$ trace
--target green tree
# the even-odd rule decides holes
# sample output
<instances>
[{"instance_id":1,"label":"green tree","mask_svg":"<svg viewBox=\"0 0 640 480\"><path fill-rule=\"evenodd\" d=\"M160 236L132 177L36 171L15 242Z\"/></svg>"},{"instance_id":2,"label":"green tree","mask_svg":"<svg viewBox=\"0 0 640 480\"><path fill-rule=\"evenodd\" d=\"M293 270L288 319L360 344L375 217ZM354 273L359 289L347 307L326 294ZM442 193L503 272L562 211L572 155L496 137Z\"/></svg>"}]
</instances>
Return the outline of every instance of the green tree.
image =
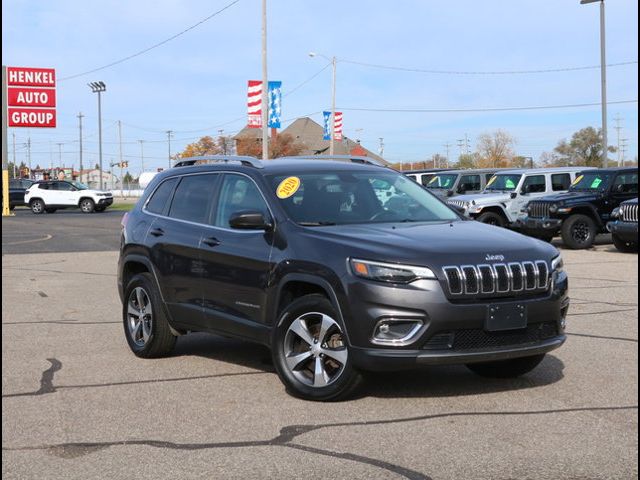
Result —
<instances>
[{"instance_id":1,"label":"green tree","mask_svg":"<svg viewBox=\"0 0 640 480\"><path fill-rule=\"evenodd\" d=\"M575 132L570 140L562 139L554 149L557 154L562 165L601 167L602 165L603 144L602 131L593 127L588 127ZM608 152L616 152L616 147L608 146Z\"/></svg>"},{"instance_id":2,"label":"green tree","mask_svg":"<svg viewBox=\"0 0 640 480\"><path fill-rule=\"evenodd\" d=\"M476 168L478 159L478 154L463 154L459 156L458 161L455 165L456 168L461 169L469 169Z\"/></svg>"}]
</instances>

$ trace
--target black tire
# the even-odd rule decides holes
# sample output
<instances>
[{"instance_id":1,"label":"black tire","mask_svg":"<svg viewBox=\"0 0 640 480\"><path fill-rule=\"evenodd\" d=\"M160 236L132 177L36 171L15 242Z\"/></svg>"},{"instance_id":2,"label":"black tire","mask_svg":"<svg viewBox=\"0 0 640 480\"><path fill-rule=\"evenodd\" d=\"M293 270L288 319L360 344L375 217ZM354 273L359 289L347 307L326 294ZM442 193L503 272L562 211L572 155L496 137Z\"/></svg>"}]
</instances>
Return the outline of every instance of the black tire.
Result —
<instances>
[{"instance_id":1,"label":"black tire","mask_svg":"<svg viewBox=\"0 0 640 480\"><path fill-rule=\"evenodd\" d=\"M562 223L562 238L565 245L566 246L571 249L586 249L591 248L595 240L597 232L596 224L592 218L586 215L581 214L577 214L571 216Z\"/></svg>"},{"instance_id":2,"label":"black tire","mask_svg":"<svg viewBox=\"0 0 640 480\"><path fill-rule=\"evenodd\" d=\"M279 316L277 324L272 333L272 351L273 363L280 378L289 393L300 398L317 401L338 401L351 396L362 382L362 374L353 367L347 340L339 314L328 299L322 295L313 294L301 297L289 304ZM302 320L306 326L315 346L292 333L289 327ZM287 358L292 359L285 351L290 349L298 342L299 349L292 349L291 353L309 354L308 358L292 368L287 363ZM320 330L315 322L323 314L335 323L328 329L320 340ZM337 362L330 356L319 351L347 355L344 363ZM315 385L317 377L310 370L321 365L322 381L319 385ZM332 346L328 346L328 342L338 342Z\"/></svg>"},{"instance_id":3,"label":"black tire","mask_svg":"<svg viewBox=\"0 0 640 480\"><path fill-rule=\"evenodd\" d=\"M530 372L540 364L544 358L545 354L524 357L501 361L492 362L474 363L465 365L472 371L481 376L491 378L515 378Z\"/></svg>"},{"instance_id":4,"label":"black tire","mask_svg":"<svg viewBox=\"0 0 640 480\"><path fill-rule=\"evenodd\" d=\"M34 199L30 201L29 206L31 210L34 214L42 214L45 210L45 206L44 202L40 199Z\"/></svg>"},{"instance_id":5,"label":"black tire","mask_svg":"<svg viewBox=\"0 0 640 480\"><path fill-rule=\"evenodd\" d=\"M617 250L624 253L638 253L638 242L626 242L621 238L614 234L612 234L613 243Z\"/></svg>"},{"instance_id":6,"label":"black tire","mask_svg":"<svg viewBox=\"0 0 640 480\"><path fill-rule=\"evenodd\" d=\"M130 348L135 355L142 358L155 358L167 356L172 352L176 342L176 338L171 331L163 303L156 286L153 276L146 272L134 276L129 282L125 289L123 307L123 323L125 335ZM130 308L136 309L137 294L140 290L144 292L143 301L142 317L150 317L142 320L140 328L140 339L136 334L137 330L132 326L137 324L136 319L140 320L140 315L131 315ZM142 337L144 331L148 332L146 340ZM144 314L151 305L151 313Z\"/></svg>"},{"instance_id":7,"label":"black tire","mask_svg":"<svg viewBox=\"0 0 640 480\"><path fill-rule=\"evenodd\" d=\"M80 201L80 202L79 206L82 212L85 213L91 213L95 211L95 204L93 200L89 198L85 198Z\"/></svg>"},{"instance_id":8,"label":"black tire","mask_svg":"<svg viewBox=\"0 0 640 480\"><path fill-rule=\"evenodd\" d=\"M507 223L503 216L495 212L484 212L475 219L480 222L501 227L505 227Z\"/></svg>"},{"instance_id":9,"label":"black tire","mask_svg":"<svg viewBox=\"0 0 640 480\"><path fill-rule=\"evenodd\" d=\"M45 212L49 214L52 214L56 212L57 210L57 208L53 208L49 207L50 208L45 208Z\"/></svg>"}]
</instances>

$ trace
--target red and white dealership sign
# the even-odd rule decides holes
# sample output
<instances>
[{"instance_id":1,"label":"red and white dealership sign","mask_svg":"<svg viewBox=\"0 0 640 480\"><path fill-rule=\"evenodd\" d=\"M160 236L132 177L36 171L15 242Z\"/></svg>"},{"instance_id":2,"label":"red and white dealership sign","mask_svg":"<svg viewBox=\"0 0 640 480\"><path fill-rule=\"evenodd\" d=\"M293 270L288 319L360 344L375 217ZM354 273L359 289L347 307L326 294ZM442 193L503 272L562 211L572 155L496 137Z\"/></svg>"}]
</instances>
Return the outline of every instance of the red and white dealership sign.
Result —
<instances>
[{"instance_id":1,"label":"red and white dealership sign","mask_svg":"<svg viewBox=\"0 0 640 480\"><path fill-rule=\"evenodd\" d=\"M56 112L55 69L46 68L7 67L7 91L8 113L8 126L13 127L48 128L54 128L56 124Z\"/></svg>"}]
</instances>

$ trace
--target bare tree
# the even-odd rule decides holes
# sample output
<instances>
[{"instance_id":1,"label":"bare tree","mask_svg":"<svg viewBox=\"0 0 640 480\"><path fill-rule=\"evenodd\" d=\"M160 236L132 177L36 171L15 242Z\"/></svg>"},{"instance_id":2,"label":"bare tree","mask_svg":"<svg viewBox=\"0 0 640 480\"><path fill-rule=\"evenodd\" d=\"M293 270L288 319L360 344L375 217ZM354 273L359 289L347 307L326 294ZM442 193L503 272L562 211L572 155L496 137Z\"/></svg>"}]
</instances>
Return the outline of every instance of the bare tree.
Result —
<instances>
[{"instance_id":1,"label":"bare tree","mask_svg":"<svg viewBox=\"0 0 640 480\"><path fill-rule=\"evenodd\" d=\"M515 155L514 149L515 139L508 132L501 130L480 135L477 142L477 150L479 157L478 167L489 167L498 168L511 166Z\"/></svg>"}]
</instances>

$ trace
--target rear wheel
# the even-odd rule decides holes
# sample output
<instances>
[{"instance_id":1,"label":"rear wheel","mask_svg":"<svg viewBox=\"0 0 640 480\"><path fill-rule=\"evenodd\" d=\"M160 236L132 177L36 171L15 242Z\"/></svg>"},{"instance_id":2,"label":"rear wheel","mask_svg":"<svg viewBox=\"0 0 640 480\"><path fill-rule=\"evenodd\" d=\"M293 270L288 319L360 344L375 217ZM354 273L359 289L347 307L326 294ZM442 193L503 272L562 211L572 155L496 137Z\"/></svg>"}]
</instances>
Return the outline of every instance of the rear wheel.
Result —
<instances>
[{"instance_id":1,"label":"rear wheel","mask_svg":"<svg viewBox=\"0 0 640 480\"><path fill-rule=\"evenodd\" d=\"M594 243L597 231L595 223L591 217L582 214L578 214L570 217L563 222L562 229L562 239L566 246L572 249L589 249Z\"/></svg>"},{"instance_id":2,"label":"rear wheel","mask_svg":"<svg viewBox=\"0 0 640 480\"><path fill-rule=\"evenodd\" d=\"M349 354L348 343L338 313L326 297L316 294L303 296L293 302L281 313L277 326L273 329L272 346L273 361L280 378L290 393L304 399L320 401L333 401L345 398L352 394L362 380L361 374L353 367Z\"/></svg>"},{"instance_id":3,"label":"rear wheel","mask_svg":"<svg viewBox=\"0 0 640 480\"><path fill-rule=\"evenodd\" d=\"M624 253L638 253L638 242L628 242L614 234L612 235L613 242L617 250Z\"/></svg>"},{"instance_id":4,"label":"rear wheel","mask_svg":"<svg viewBox=\"0 0 640 480\"><path fill-rule=\"evenodd\" d=\"M485 212L477 217L477 221L484 223L501 227L505 227L506 223L505 219L499 214L494 212Z\"/></svg>"},{"instance_id":5,"label":"rear wheel","mask_svg":"<svg viewBox=\"0 0 640 480\"><path fill-rule=\"evenodd\" d=\"M490 362L467 364L467 368L480 376L494 378L514 378L530 372L540 364L544 358L545 354L517 358L509 360Z\"/></svg>"},{"instance_id":6,"label":"rear wheel","mask_svg":"<svg viewBox=\"0 0 640 480\"><path fill-rule=\"evenodd\" d=\"M133 276L125 290L123 309L123 321L125 334L128 344L135 355L145 358L161 357L170 354L176 342L176 337L172 334L164 308L163 304L152 276L148 273L143 273Z\"/></svg>"},{"instance_id":7,"label":"rear wheel","mask_svg":"<svg viewBox=\"0 0 640 480\"><path fill-rule=\"evenodd\" d=\"M45 206L44 202L40 199L35 199L31 200L29 205L31 210L34 214L42 214L45 210Z\"/></svg>"},{"instance_id":8,"label":"rear wheel","mask_svg":"<svg viewBox=\"0 0 640 480\"><path fill-rule=\"evenodd\" d=\"M83 213L92 213L95 209L95 204L92 199L86 198L81 200L80 204L80 208Z\"/></svg>"}]
</instances>

